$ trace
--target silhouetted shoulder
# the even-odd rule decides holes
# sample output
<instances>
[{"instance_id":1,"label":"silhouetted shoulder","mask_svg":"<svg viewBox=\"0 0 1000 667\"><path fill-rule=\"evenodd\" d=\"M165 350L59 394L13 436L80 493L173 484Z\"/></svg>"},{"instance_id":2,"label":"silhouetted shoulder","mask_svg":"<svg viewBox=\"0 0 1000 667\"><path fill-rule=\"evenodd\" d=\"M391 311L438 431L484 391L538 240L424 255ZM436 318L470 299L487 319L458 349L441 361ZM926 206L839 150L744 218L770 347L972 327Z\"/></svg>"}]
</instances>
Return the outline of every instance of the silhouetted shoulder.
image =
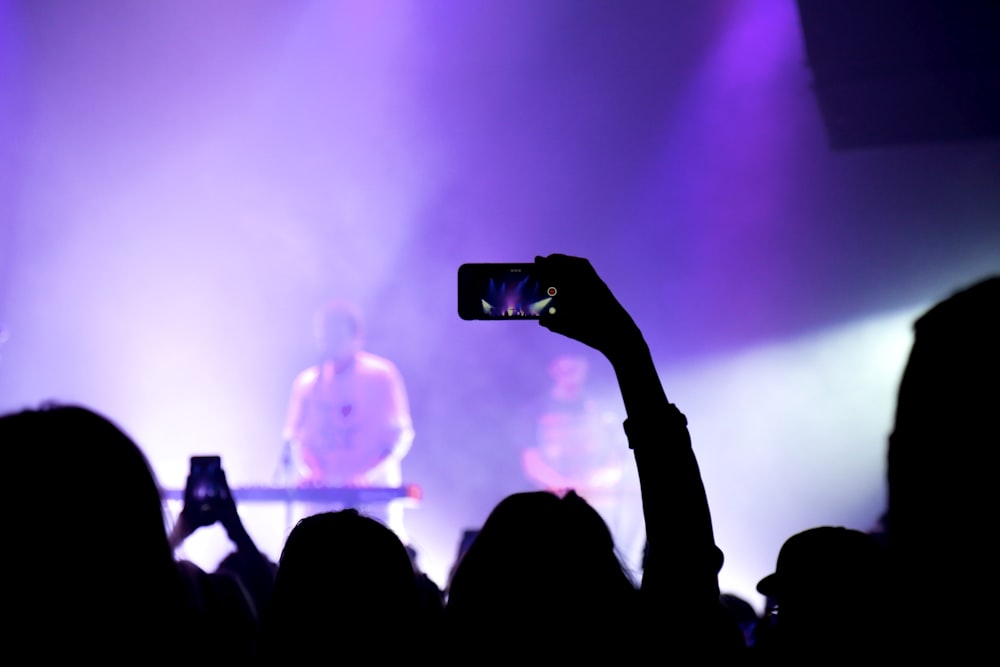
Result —
<instances>
[{"instance_id":1,"label":"silhouetted shoulder","mask_svg":"<svg viewBox=\"0 0 1000 667\"><path fill-rule=\"evenodd\" d=\"M984 279L957 291L931 308L917 320L915 327L918 332L922 333L934 331L959 330L976 332L974 327L982 327L981 331L988 330L995 332L1000 326L1000 275L995 275Z\"/></svg>"}]
</instances>

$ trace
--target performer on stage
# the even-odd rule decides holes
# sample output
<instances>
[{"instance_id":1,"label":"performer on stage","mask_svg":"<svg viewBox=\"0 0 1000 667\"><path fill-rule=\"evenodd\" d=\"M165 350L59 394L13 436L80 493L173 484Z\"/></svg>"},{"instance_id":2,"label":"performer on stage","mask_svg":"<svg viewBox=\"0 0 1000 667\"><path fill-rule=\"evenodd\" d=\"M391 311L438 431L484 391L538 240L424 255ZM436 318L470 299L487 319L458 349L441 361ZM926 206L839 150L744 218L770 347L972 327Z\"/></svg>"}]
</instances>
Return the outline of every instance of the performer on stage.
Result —
<instances>
[{"instance_id":1,"label":"performer on stage","mask_svg":"<svg viewBox=\"0 0 1000 667\"><path fill-rule=\"evenodd\" d=\"M294 380L284 433L301 485L373 487L397 487L402 485L401 462L410 449L414 435L404 381L396 366L389 360L363 350L363 324L360 312L350 303L338 300L327 303L316 315L316 331L319 359L317 364L301 372ZM382 507L366 506L357 509L384 522L406 543L407 539L402 520L403 506L396 501ZM338 508L313 506L308 508L309 513Z\"/></svg>"},{"instance_id":2,"label":"performer on stage","mask_svg":"<svg viewBox=\"0 0 1000 667\"><path fill-rule=\"evenodd\" d=\"M584 498L601 514L610 528L628 566L636 572L639 567L644 536L638 480L634 464L625 458L629 448L623 444L622 417L603 405L591 392L588 386L589 365L585 357L566 355L554 358L547 367L552 383L541 403L534 408L535 441L521 451L523 473L538 487L562 495L571 489Z\"/></svg>"}]
</instances>

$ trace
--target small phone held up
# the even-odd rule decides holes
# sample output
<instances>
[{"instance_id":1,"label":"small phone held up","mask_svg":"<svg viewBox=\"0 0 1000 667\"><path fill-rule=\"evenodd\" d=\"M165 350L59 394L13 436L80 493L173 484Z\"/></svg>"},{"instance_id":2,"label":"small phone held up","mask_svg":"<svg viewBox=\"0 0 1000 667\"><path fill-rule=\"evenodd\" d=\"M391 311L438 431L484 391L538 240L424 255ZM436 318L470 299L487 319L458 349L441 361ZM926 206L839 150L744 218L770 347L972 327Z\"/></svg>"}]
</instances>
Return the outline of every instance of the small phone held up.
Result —
<instances>
[{"instance_id":1,"label":"small phone held up","mask_svg":"<svg viewBox=\"0 0 1000 667\"><path fill-rule=\"evenodd\" d=\"M558 290L549 278L541 274L535 263L467 263L460 266L458 272L458 314L464 320L510 321L515 320L538 320L542 313L555 313Z\"/></svg>"},{"instance_id":2,"label":"small phone held up","mask_svg":"<svg viewBox=\"0 0 1000 667\"><path fill-rule=\"evenodd\" d=\"M191 456L190 461L190 468L185 493L185 503L192 509L202 513L208 513L218 508L220 503L228 498L228 489L222 469L220 456Z\"/></svg>"}]
</instances>

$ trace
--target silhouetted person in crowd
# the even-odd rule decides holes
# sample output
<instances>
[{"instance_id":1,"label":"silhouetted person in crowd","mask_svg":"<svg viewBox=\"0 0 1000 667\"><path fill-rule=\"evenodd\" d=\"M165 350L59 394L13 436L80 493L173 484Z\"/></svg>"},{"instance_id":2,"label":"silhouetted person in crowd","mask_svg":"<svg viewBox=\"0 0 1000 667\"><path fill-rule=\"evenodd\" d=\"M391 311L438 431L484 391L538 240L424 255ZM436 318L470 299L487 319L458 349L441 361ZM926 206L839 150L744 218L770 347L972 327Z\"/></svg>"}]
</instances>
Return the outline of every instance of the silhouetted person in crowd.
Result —
<instances>
[{"instance_id":1,"label":"silhouetted person in crowd","mask_svg":"<svg viewBox=\"0 0 1000 667\"><path fill-rule=\"evenodd\" d=\"M152 661L175 664L222 657L212 652L202 622L189 596L168 541L159 488L151 468L139 447L110 420L82 406L45 405L0 417L0 441L6 446L8 470L16 472L14 484L5 485L5 529L16 542L8 545L8 582L5 589L4 647L11 659L61 663L142 664Z\"/></svg>"},{"instance_id":2,"label":"silhouetted person in crowd","mask_svg":"<svg viewBox=\"0 0 1000 667\"><path fill-rule=\"evenodd\" d=\"M626 653L632 658L654 659L673 658L706 662L743 656L746 648L738 627L721 602L717 577L723 555L715 544L707 500L683 414L667 400L643 334L586 259L553 254L535 259L539 269L559 291L551 310L541 315L540 325L599 350L612 363L626 408L625 432L638 467L648 547L641 589L637 592L617 558L610 532L598 513L575 493L561 498L550 492L515 493L498 504L456 569L446 604L451 661L516 660L527 661L619 658Z\"/></svg>"},{"instance_id":3,"label":"silhouetted person in crowd","mask_svg":"<svg viewBox=\"0 0 1000 667\"><path fill-rule=\"evenodd\" d=\"M424 607L412 561L399 537L383 524L352 509L321 513L300 520L289 534L281 554L271 600L262 617L259 655L261 663L298 665L364 660L377 665L412 660L419 664L435 641L433 611Z\"/></svg>"},{"instance_id":4,"label":"silhouetted person in crowd","mask_svg":"<svg viewBox=\"0 0 1000 667\"><path fill-rule=\"evenodd\" d=\"M449 639L447 653L460 649L461 655L474 662L489 656L533 660L564 658L588 653L595 647L582 644L568 646L566 632L578 631L601 647L600 637L613 641L615 630L624 632L637 608L637 590L617 558L611 534L600 515L573 491L561 498L552 492L528 492L509 495L494 508L456 569L448 595ZM548 633L538 636L532 628L546 628Z\"/></svg>"},{"instance_id":5,"label":"silhouetted person in crowd","mask_svg":"<svg viewBox=\"0 0 1000 667\"><path fill-rule=\"evenodd\" d=\"M445 601L445 593L423 570L419 564L419 556L412 544L407 544L405 547L412 564L416 578L422 611L426 618L426 622L439 628L442 621Z\"/></svg>"},{"instance_id":6,"label":"silhouetted person in crowd","mask_svg":"<svg viewBox=\"0 0 1000 667\"><path fill-rule=\"evenodd\" d=\"M456 551L456 555L449 570L445 586L445 595L447 598L447 592L450 588L452 580L460 562L471 546L479 532L479 528L468 528L463 531Z\"/></svg>"},{"instance_id":7,"label":"silhouetted person in crowd","mask_svg":"<svg viewBox=\"0 0 1000 667\"><path fill-rule=\"evenodd\" d=\"M733 593L722 593L720 599L723 606L735 620L742 633L744 641L748 647L752 646L754 642L754 635L759 619L757 612L747 600Z\"/></svg>"},{"instance_id":8,"label":"silhouetted person in crowd","mask_svg":"<svg viewBox=\"0 0 1000 667\"><path fill-rule=\"evenodd\" d=\"M810 664L820 659L840 661L864 656L871 659L885 659L890 634L888 570L886 550L872 535L843 527L823 526L800 532L787 539L779 552L775 572L762 579L757 586L757 591L766 596L772 605L768 619L771 625L759 635L755 635L754 652L759 662L786 664Z\"/></svg>"},{"instance_id":9,"label":"silhouetted person in crowd","mask_svg":"<svg viewBox=\"0 0 1000 667\"><path fill-rule=\"evenodd\" d=\"M989 561L995 550L994 528L998 517L996 452L1000 443L1000 275L995 275L962 289L931 308L915 322L913 345L900 382L894 428L889 440L887 537L894 571L898 652L903 655L915 650L925 657L954 662L989 660L996 647L997 619L988 578Z\"/></svg>"},{"instance_id":10,"label":"silhouetted person in crowd","mask_svg":"<svg viewBox=\"0 0 1000 667\"><path fill-rule=\"evenodd\" d=\"M197 482L189 476L185 489L184 505L169 535L170 545L176 549L198 529L220 522L236 549L226 556L213 573L207 573L186 560L179 563L191 583L193 596L206 619L212 634L229 663L250 660L254 654L261 610L266 606L272 590L277 567L260 552L244 526L223 469L218 467L211 480L204 480L213 486L213 492L200 498L193 487Z\"/></svg>"}]
</instances>

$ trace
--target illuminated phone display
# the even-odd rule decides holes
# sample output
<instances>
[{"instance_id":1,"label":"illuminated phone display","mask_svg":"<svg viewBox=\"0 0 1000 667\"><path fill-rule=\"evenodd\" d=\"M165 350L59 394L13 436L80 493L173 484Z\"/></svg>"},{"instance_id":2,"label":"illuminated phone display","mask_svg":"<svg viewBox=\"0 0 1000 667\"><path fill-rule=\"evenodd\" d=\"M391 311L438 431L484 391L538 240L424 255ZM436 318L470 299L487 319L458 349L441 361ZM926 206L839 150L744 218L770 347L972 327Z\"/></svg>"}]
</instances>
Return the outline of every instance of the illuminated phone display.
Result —
<instances>
[{"instance_id":1,"label":"illuminated phone display","mask_svg":"<svg viewBox=\"0 0 1000 667\"><path fill-rule=\"evenodd\" d=\"M549 281L539 274L538 267L532 263L468 263L460 266L458 273L458 311L461 318L467 320L511 321L518 320L537 320L544 312L554 312L557 288Z\"/></svg>"}]
</instances>

